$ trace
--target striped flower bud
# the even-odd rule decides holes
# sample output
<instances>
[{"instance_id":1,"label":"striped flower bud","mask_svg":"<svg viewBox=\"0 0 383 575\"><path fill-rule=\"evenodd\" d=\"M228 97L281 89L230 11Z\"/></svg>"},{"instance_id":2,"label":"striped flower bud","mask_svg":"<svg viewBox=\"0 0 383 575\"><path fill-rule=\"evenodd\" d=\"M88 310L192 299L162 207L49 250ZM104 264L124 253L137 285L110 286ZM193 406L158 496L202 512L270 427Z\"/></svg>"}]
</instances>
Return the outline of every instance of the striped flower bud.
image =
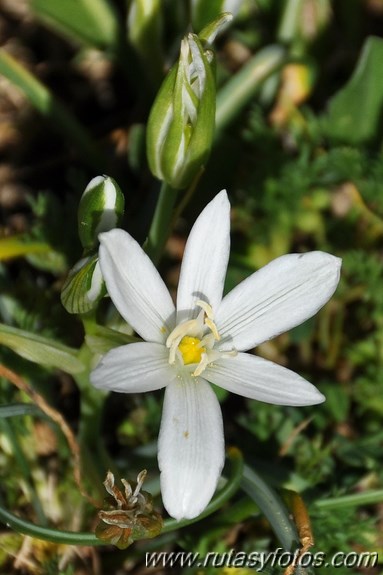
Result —
<instances>
[{"instance_id":1,"label":"striped flower bud","mask_svg":"<svg viewBox=\"0 0 383 575\"><path fill-rule=\"evenodd\" d=\"M189 185L206 163L211 148L214 131L215 117L215 80L212 68L213 53L209 50L204 50L197 35L191 33L182 39L179 62L170 70L161 87L150 113L147 130L147 151L149 166L154 175L176 189L184 188Z\"/></svg>"},{"instance_id":2,"label":"striped flower bud","mask_svg":"<svg viewBox=\"0 0 383 575\"><path fill-rule=\"evenodd\" d=\"M93 249L98 246L98 234L102 232L108 231L118 226L121 220L124 210L124 197L120 189L115 180L107 176L97 176L90 181L85 190L81 198L78 210L78 232L83 248L87 251Z\"/></svg>"},{"instance_id":3,"label":"striped flower bud","mask_svg":"<svg viewBox=\"0 0 383 575\"><path fill-rule=\"evenodd\" d=\"M96 307L97 303L107 293L99 264L98 253L98 235L102 232L108 231L118 226L123 215L124 209L124 197L116 181L107 176L97 176L89 182L80 200L78 211L78 232L84 251L84 257L76 263L70 271L61 291L61 302L69 313L85 313Z\"/></svg>"},{"instance_id":4,"label":"striped flower bud","mask_svg":"<svg viewBox=\"0 0 383 575\"><path fill-rule=\"evenodd\" d=\"M76 314L85 313L93 309L101 298L106 294L106 290L98 259L98 252L96 254L83 258L76 263L69 273L61 292L61 301L65 308L69 313Z\"/></svg>"}]
</instances>

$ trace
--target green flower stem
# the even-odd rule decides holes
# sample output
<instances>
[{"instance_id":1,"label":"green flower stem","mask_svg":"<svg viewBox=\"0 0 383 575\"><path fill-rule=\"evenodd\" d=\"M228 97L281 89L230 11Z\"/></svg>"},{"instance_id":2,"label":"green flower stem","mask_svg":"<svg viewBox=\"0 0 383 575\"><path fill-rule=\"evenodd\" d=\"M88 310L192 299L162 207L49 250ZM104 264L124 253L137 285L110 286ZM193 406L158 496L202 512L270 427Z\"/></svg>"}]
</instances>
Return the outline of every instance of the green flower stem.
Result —
<instances>
[{"instance_id":1,"label":"green flower stem","mask_svg":"<svg viewBox=\"0 0 383 575\"><path fill-rule=\"evenodd\" d=\"M171 225L173 218L175 205L178 191L169 186L167 183L163 182L161 188L155 211L149 232L145 247L146 252L152 260L154 264L158 263L171 230Z\"/></svg>"},{"instance_id":2,"label":"green flower stem","mask_svg":"<svg viewBox=\"0 0 383 575\"><path fill-rule=\"evenodd\" d=\"M97 538L94 533L86 532L74 532L39 526L17 516L0 506L0 520L16 531L35 538L63 544L91 546L106 545L103 541ZM164 527L161 534L169 532L191 524L217 511L236 491L239 488L242 476L243 464L243 460L241 452L235 448L228 449L228 455L231 465L231 471L230 476L226 484L213 499L203 513L197 518L177 522L175 519L169 519L164 522Z\"/></svg>"},{"instance_id":3,"label":"green flower stem","mask_svg":"<svg viewBox=\"0 0 383 575\"><path fill-rule=\"evenodd\" d=\"M244 106L251 100L262 84L268 77L280 69L287 61L286 51L280 46L276 45L272 45L261 50L246 63L241 70L230 79L219 91L217 95L216 110L216 139L220 134L220 132L224 129L233 121Z\"/></svg>"},{"instance_id":4,"label":"green flower stem","mask_svg":"<svg viewBox=\"0 0 383 575\"><path fill-rule=\"evenodd\" d=\"M93 533L75 532L59 530L52 528L36 525L28 521L17 516L1 507L0 508L0 520L9 527L20 533L36 538L56 543L75 545L93 546L104 544L101 540L97 539Z\"/></svg>"},{"instance_id":5,"label":"green flower stem","mask_svg":"<svg viewBox=\"0 0 383 575\"><path fill-rule=\"evenodd\" d=\"M315 502L315 507L319 508L332 510L365 505L383 503L383 489L379 490L375 490L336 497L335 498L319 500Z\"/></svg>"}]
</instances>

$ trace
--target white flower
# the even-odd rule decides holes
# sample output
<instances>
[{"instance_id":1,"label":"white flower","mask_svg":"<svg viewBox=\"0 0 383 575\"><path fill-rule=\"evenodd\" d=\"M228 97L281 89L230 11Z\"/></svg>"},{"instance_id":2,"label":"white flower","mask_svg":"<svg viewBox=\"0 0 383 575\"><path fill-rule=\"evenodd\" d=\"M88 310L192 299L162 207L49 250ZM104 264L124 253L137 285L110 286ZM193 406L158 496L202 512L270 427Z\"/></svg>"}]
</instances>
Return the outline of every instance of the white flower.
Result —
<instances>
[{"instance_id":1,"label":"white flower","mask_svg":"<svg viewBox=\"0 0 383 575\"><path fill-rule=\"evenodd\" d=\"M177 519L196 517L203 511L214 493L224 462L224 442L222 418L219 403L209 382L245 397L275 404L298 406L315 404L324 401L324 397L314 386L292 371L259 357L243 352L301 323L315 314L328 301L338 285L341 263L340 259L324 252L285 255L274 260L242 282L222 299L223 288L229 254L230 208L226 192L222 191L207 205L194 224L187 242L181 269L176 308L157 270L137 242L126 231L115 229L100 235L100 264L109 294L120 313L145 341L115 348L105 355L91 376L92 383L99 388L128 393L150 391L166 387L159 441L159 462L163 503L169 514Z\"/></svg>"}]
</instances>

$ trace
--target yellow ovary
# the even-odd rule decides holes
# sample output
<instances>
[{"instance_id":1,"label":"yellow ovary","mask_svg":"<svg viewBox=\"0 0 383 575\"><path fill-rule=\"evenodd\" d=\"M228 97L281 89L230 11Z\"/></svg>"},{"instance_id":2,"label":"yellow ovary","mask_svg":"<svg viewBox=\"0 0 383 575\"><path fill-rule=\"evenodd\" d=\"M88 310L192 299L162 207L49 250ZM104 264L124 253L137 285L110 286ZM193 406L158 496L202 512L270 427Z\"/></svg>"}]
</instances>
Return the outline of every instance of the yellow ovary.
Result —
<instances>
[{"instance_id":1,"label":"yellow ovary","mask_svg":"<svg viewBox=\"0 0 383 575\"><path fill-rule=\"evenodd\" d=\"M195 337L188 336L184 336L178 346L178 348L182 356L183 361L185 365L196 363L200 363L202 356L202 354L206 352L206 348L201 345L201 340Z\"/></svg>"}]
</instances>

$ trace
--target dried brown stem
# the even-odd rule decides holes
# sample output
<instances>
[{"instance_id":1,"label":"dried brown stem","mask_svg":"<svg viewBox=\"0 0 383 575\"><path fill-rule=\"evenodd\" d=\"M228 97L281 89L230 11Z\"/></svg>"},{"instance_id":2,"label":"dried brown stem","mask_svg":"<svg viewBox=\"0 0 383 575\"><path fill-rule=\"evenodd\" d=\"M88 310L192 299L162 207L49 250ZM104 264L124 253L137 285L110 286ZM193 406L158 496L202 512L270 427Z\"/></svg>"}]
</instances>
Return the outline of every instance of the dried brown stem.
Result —
<instances>
[{"instance_id":1,"label":"dried brown stem","mask_svg":"<svg viewBox=\"0 0 383 575\"><path fill-rule=\"evenodd\" d=\"M76 484L81 494L94 506L98 508L100 507L99 503L87 492L83 485L81 470L81 453L79 445L73 432L61 413L47 403L45 399L25 381L20 376L3 365L0 365L0 375L8 380L19 389L27 394L32 401L36 405L51 419L58 425L67 441L73 457L73 473Z\"/></svg>"}]
</instances>

